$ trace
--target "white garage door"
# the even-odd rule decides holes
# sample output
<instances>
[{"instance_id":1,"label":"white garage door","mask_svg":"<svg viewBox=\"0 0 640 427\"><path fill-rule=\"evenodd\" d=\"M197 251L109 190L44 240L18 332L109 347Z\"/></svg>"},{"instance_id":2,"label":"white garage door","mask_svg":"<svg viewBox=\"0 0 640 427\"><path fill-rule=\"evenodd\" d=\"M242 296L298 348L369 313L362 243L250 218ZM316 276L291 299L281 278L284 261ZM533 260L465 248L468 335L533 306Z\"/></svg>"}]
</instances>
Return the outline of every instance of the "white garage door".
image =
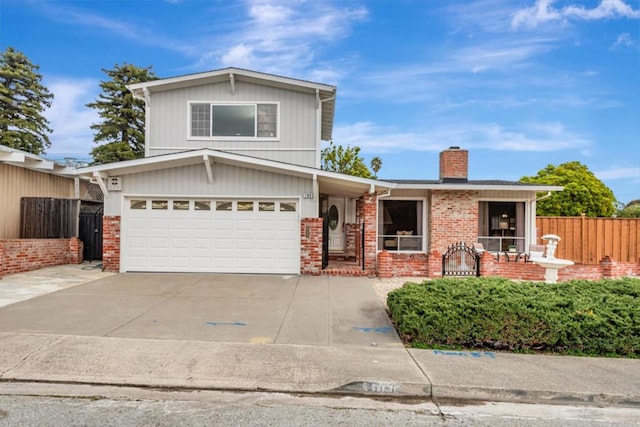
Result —
<instances>
[{"instance_id":1,"label":"white garage door","mask_svg":"<svg viewBox=\"0 0 640 427\"><path fill-rule=\"evenodd\" d=\"M300 240L299 207L295 200L218 200L149 198L133 198L125 200L122 239L122 262L124 271L268 273L299 274L300 258Z\"/></svg>"}]
</instances>

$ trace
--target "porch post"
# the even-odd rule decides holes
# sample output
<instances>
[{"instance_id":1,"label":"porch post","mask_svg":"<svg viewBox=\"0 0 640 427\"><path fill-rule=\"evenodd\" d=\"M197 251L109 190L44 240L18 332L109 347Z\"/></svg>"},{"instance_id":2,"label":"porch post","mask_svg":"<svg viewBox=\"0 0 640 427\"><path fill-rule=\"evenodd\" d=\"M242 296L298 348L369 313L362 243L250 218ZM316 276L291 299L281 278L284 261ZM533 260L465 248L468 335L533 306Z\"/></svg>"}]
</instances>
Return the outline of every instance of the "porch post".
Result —
<instances>
[{"instance_id":1,"label":"porch post","mask_svg":"<svg viewBox=\"0 0 640 427\"><path fill-rule=\"evenodd\" d=\"M364 262L365 270L370 274L377 274L377 194L373 193L365 193L363 196L363 204L361 221L364 221Z\"/></svg>"}]
</instances>

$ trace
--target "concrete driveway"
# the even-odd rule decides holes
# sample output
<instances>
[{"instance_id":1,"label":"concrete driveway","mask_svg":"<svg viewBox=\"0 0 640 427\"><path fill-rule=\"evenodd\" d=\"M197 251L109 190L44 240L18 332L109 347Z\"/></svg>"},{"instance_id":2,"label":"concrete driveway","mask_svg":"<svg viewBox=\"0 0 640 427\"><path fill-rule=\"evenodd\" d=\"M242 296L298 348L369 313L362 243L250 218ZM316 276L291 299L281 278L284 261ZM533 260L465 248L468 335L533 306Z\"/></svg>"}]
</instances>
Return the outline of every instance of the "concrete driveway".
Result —
<instances>
[{"instance_id":1,"label":"concrete driveway","mask_svg":"<svg viewBox=\"0 0 640 427\"><path fill-rule=\"evenodd\" d=\"M11 332L108 337L253 343L260 344L294 344L328 346L363 346L402 347L401 343L382 305L376 296L368 279L362 278L251 275L152 273L126 273L112 276L0 308L0 332Z\"/></svg>"}]
</instances>

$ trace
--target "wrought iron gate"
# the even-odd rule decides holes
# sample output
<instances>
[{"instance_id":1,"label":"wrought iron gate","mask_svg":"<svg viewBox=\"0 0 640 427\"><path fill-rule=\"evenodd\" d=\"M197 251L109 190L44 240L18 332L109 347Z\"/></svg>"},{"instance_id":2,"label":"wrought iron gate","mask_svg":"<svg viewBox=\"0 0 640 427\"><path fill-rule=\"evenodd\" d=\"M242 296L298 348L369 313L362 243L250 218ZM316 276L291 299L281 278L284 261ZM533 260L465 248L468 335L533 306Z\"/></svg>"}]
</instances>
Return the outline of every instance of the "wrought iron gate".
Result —
<instances>
[{"instance_id":1,"label":"wrought iron gate","mask_svg":"<svg viewBox=\"0 0 640 427\"><path fill-rule=\"evenodd\" d=\"M480 276L480 256L473 246L469 247L464 242L459 242L451 245L442 257L442 276L457 277Z\"/></svg>"},{"instance_id":2,"label":"wrought iron gate","mask_svg":"<svg viewBox=\"0 0 640 427\"><path fill-rule=\"evenodd\" d=\"M322 234L322 269L324 269L328 266L329 262L329 220L328 215L323 215Z\"/></svg>"}]
</instances>

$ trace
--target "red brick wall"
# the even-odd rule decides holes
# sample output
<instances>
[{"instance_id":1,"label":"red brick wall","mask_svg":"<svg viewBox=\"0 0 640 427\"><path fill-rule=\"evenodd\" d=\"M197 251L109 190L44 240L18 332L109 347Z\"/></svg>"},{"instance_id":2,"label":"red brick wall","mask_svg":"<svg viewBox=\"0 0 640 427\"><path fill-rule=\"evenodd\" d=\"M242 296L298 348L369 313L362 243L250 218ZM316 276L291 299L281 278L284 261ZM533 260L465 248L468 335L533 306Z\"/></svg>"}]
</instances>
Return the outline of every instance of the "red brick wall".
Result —
<instances>
[{"instance_id":1,"label":"red brick wall","mask_svg":"<svg viewBox=\"0 0 640 427\"><path fill-rule=\"evenodd\" d=\"M617 263L606 256L599 264L578 264L566 267L558 271L558 282L573 280L597 280L603 278L616 278L628 276L640 276L640 263ZM544 281L545 268L530 262L525 263L522 259L518 262L510 262L502 255L498 261L493 254L486 252L482 254L481 263L481 276L492 276L503 277L513 279L539 281Z\"/></svg>"},{"instance_id":2,"label":"red brick wall","mask_svg":"<svg viewBox=\"0 0 640 427\"><path fill-rule=\"evenodd\" d=\"M120 234L121 216L103 216L103 270L111 272L120 272Z\"/></svg>"},{"instance_id":3,"label":"red brick wall","mask_svg":"<svg viewBox=\"0 0 640 427\"><path fill-rule=\"evenodd\" d=\"M323 218L303 218L301 221L301 232L300 236L301 246L301 274L312 275L319 275L322 270L322 232Z\"/></svg>"},{"instance_id":4,"label":"red brick wall","mask_svg":"<svg viewBox=\"0 0 640 427\"><path fill-rule=\"evenodd\" d=\"M459 149L448 149L441 152L439 157L440 179L446 178L467 179L468 175L468 151Z\"/></svg>"},{"instance_id":5,"label":"red brick wall","mask_svg":"<svg viewBox=\"0 0 640 427\"><path fill-rule=\"evenodd\" d=\"M5 275L35 270L45 267L58 265L71 264L78 264L82 262L82 255L83 243L78 239L74 237L67 239L12 239L0 240L0 278Z\"/></svg>"},{"instance_id":6,"label":"red brick wall","mask_svg":"<svg viewBox=\"0 0 640 427\"><path fill-rule=\"evenodd\" d=\"M382 278L399 277L406 277L415 276L424 277L428 276L428 256L424 253L402 253L384 250L378 253L377 265L378 271L378 276Z\"/></svg>"}]
</instances>

